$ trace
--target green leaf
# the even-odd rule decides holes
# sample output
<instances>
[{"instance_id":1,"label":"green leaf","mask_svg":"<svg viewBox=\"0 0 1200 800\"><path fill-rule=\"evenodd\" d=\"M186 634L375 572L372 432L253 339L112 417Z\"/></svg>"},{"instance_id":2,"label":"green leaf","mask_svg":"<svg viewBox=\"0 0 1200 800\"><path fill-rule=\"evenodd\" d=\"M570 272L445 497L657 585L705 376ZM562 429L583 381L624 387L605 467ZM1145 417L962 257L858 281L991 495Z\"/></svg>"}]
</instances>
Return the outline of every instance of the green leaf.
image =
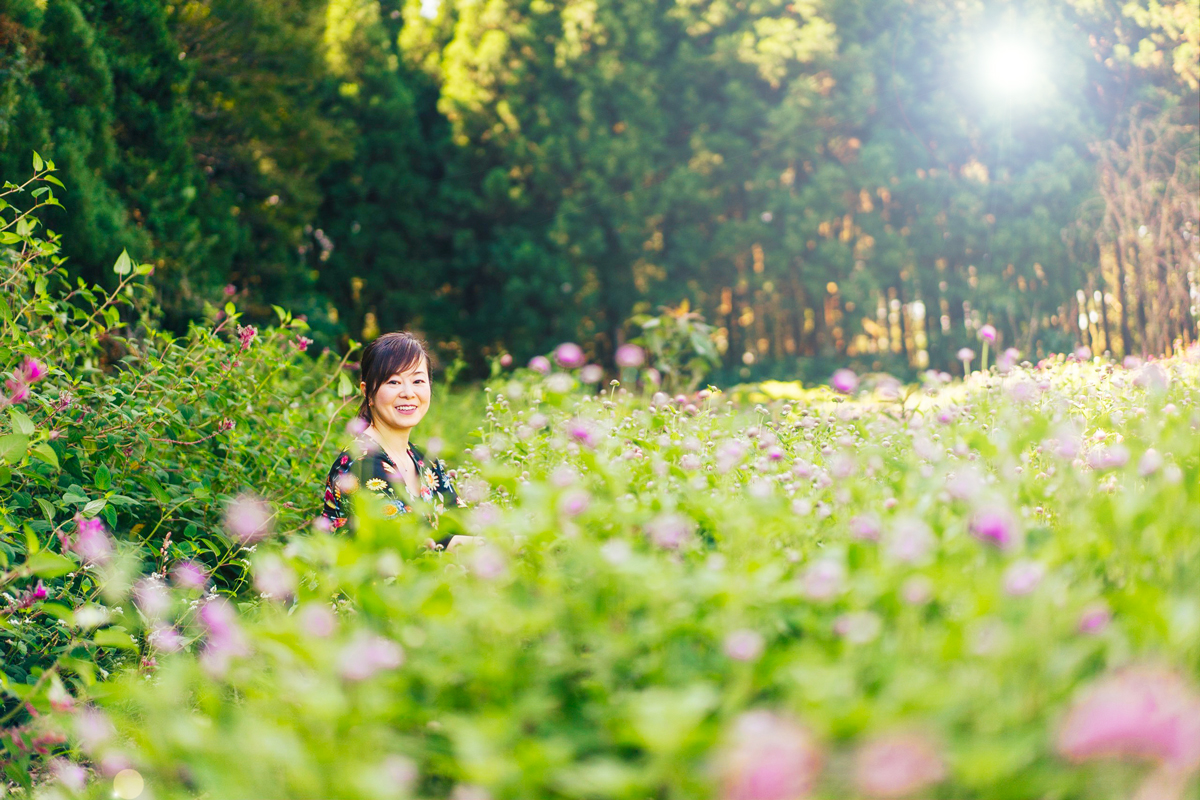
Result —
<instances>
[{"instance_id":1,"label":"green leaf","mask_svg":"<svg viewBox=\"0 0 1200 800\"><path fill-rule=\"evenodd\" d=\"M118 258L113 268L114 272L121 277L129 274L133 271L133 263L127 251L123 249L122 253Z\"/></svg>"},{"instance_id":2,"label":"green leaf","mask_svg":"<svg viewBox=\"0 0 1200 800\"><path fill-rule=\"evenodd\" d=\"M57 469L60 467L57 454L47 442L42 442L34 447L32 453L43 461Z\"/></svg>"},{"instance_id":3,"label":"green leaf","mask_svg":"<svg viewBox=\"0 0 1200 800\"><path fill-rule=\"evenodd\" d=\"M20 410L14 407L9 409L9 415L15 432L28 436L34 432L35 426L31 419Z\"/></svg>"},{"instance_id":4,"label":"green leaf","mask_svg":"<svg viewBox=\"0 0 1200 800\"><path fill-rule=\"evenodd\" d=\"M49 502L43 498L38 497L35 501L38 503L47 519L51 521L53 520L55 513L54 506Z\"/></svg>"},{"instance_id":5,"label":"green leaf","mask_svg":"<svg viewBox=\"0 0 1200 800\"><path fill-rule=\"evenodd\" d=\"M337 393L338 397L348 397L354 393L354 389L347 373L343 372L339 374Z\"/></svg>"},{"instance_id":6,"label":"green leaf","mask_svg":"<svg viewBox=\"0 0 1200 800\"><path fill-rule=\"evenodd\" d=\"M98 489L102 491L108 491L111 487L111 473L106 465L101 465L96 472L95 480L95 484Z\"/></svg>"},{"instance_id":7,"label":"green leaf","mask_svg":"<svg viewBox=\"0 0 1200 800\"><path fill-rule=\"evenodd\" d=\"M170 496L159 482L154 478L148 475L145 475L138 478L139 482L148 490L157 502L163 505L169 504L171 500Z\"/></svg>"},{"instance_id":8,"label":"green leaf","mask_svg":"<svg viewBox=\"0 0 1200 800\"><path fill-rule=\"evenodd\" d=\"M51 175L45 175L42 179L55 185L65 189L65 185L57 178Z\"/></svg>"},{"instance_id":9,"label":"green leaf","mask_svg":"<svg viewBox=\"0 0 1200 800\"><path fill-rule=\"evenodd\" d=\"M28 436L20 434L11 434L0 437L0 459L10 464L15 464L19 463L26 453L29 442Z\"/></svg>"},{"instance_id":10,"label":"green leaf","mask_svg":"<svg viewBox=\"0 0 1200 800\"><path fill-rule=\"evenodd\" d=\"M32 531L27 529L26 532L26 553L31 556L37 553L41 548L40 542L36 536Z\"/></svg>"},{"instance_id":11,"label":"green leaf","mask_svg":"<svg viewBox=\"0 0 1200 800\"><path fill-rule=\"evenodd\" d=\"M107 503L107 500L102 498L98 498L87 503L82 510L83 515L90 517L93 517L106 507Z\"/></svg>"},{"instance_id":12,"label":"green leaf","mask_svg":"<svg viewBox=\"0 0 1200 800\"><path fill-rule=\"evenodd\" d=\"M65 605L57 603L48 603L41 604L40 609L48 615L61 620L74 628L75 623L74 616L72 609Z\"/></svg>"},{"instance_id":13,"label":"green leaf","mask_svg":"<svg viewBox=\"0 0 1200 800\"><path fill-rule=\"evenodd\" d=\"M33 575L44 578L54 578L74 571L77 567L75 562L61 555L43 550L27 558L24 567Z\"/></svg>"},{"instance_id":14,"label":"green leaf","mask_svg":"<svg viewBox=\"0 0 1200 800\"><path fill-rule=\"evenodd\" d=\"M40 172L44 169L45 165L43 160L39 153L35 151L33 153L33 167L35 172Z\"/></svg>"},{"instance_id":15,"label":"green leaf","mask_svg":"<svg viewBox=\"0 0 1200 800\"><path fill-rule=\"evenodd\" d=\"M128 633L114 628L106 628L95 633L93 637L94 643L102 647L109 647L136 650L137 647L132 638Z\"/></svg>"}]
</instances>

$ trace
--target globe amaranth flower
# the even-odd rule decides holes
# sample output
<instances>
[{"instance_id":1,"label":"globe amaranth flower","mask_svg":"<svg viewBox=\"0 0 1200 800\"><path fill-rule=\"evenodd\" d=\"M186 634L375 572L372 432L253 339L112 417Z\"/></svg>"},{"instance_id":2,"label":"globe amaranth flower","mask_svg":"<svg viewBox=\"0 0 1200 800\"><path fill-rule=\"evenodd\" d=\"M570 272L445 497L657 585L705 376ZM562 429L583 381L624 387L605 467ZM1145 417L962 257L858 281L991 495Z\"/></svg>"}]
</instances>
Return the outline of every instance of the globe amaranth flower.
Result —
<instances>
[{"instance_id":1,"label":"globe amaranth flower","mask_svg":"<svg viewBox=\"0 0 1200 800\"><path fill-rule=\"evenodd\" d=\"M1057 749L1060 755L1073 762L1113 758L1126 758L1152 761L1177 773L1190 774L1200 770L1200 694L1192 684L1178 673L1156 666L1137 665L1103 677L1081 692L1070 708L1058 732Z\"/></svg>"},{"instance_id":2,"label":"globe amaranth flower","mask_svg":"<svg viewBox=\"0 0 1200 800\"><path fill-rule=\"evenodd\" d=\"M990 344L995 342L997 337L997 331L995 327L989 324L984 324L979 330L979 335L980 339Z\"/></svg>"},{"instance_id":3,"label":"globe amaranth flower","mask_svg":"<svg viewBox=\"0 0 1200 800\"><path fill-rule=\"evenodd\" d=\"M617 366L621 368L640 368L645 362L645 352L640 346L633 344L624 344L617 349L614 360Z\"/></svg>"},{"instance_id":4,"label":"globe amaranth flower","mask_svg":"<svg viewBox=\"0 0 1200 800\"><path fill-rule=\"evenodd\" d=\"M339 657L340 672L343 678L350 681L363 681L383 670L395 669L402 665L404 658L404 651L398 643L374 633L359 631L343 649Z\"/></svg>"},{"instance_id":5,"label":"globe amaranth flower","mask_svg":"<svg viewBox=\"0 0 1200 800\"><path fill-rule=\"evenodd\" d=\"M743 714L735 720L717 759L721 787L719 796L721 800L804 800L810 796L819 777L823 759L821 750L811 733L792 718L766 710L755 710Z\"/></svg>"},{"instance_id":6,"label":"globe amaranth flower","mask_svg":"<svg viewBox=\"0 0 1200 800\"><path fill-rule=\"evenodd\" d=\"M762 635L756 631L748 629L740 629L730 632L723 641L723 651L730 658L737 661L748 662L757 660L763 653L765 646L765 641Z\"/></svg>"},{"instance_id":7,"label":"globe amaranth flower","mask_svg":"<svg viewBox=\"0 0 1200 800\"><path fill-rule=\"evenodd\" d=\"M573 369L578 368L584 365L586 359L582 349L577 344L570 342L566 342L559 345L554 352L554 359L563 369Z\"/></svg>"},{"instance_id":8,"label":"globe amaranth flower","mask_svg":"<svg viewBox=\"0 0 1200 800\"><path fill-rule=\"evenodd\" d=\"M980 508L973 514L969 526L971 532L976 538L985 543L990 544L1000 549L1008 549L1016 544L1019 536L1019 528L1016 520L1008 509L998 506Z\"/></svg>"},{"instance_id":9,"label":"globe amaranth flower","mask_svg":"<svg viewBox=\"0 0 1200 800\"><path fill-rule=\"evenodd\" d=\"M664 549L677 549L681 547L691 539L694 526L691 520L681 514L670 512L659 515L644 527L651 541L656 545Z\"/></svg>"},{"instance_id":10,"label":"globe amaranth flower","mask_svg":"<svg viewBox=\"0 0 1200 800\"><path fill-rule=\"evenodd\" d=\"M546 376L551 370L551 362L544 356L534 356L530 361L528 365L531 370Z\"/></svg>"},{"instance_id":11,"label":"globe amaranth flower","mask_svg":"<svg viewBox=\"0 0 1200 800\"><path fill-rule=\"evenodd\" d=\"M831 377L830 384L835 390L843 394L849 394L855 391L858 386L859 380L857 375L853 371L843 368L835 371Z\"/></svg>"},{"instance_id":12,"label":"globe amaranth flower","mask_svg":"<svg viewBox=\"0 0 1200 800\"><path fill-rule=\"evenodd\" d=\"M901 798L944 780L946 770L938 749L929 738L917 733L896 732L879 736L867 742L856 751L854 759L854 782L861 793L872 798Z\"/></svg>"}]
</instances>

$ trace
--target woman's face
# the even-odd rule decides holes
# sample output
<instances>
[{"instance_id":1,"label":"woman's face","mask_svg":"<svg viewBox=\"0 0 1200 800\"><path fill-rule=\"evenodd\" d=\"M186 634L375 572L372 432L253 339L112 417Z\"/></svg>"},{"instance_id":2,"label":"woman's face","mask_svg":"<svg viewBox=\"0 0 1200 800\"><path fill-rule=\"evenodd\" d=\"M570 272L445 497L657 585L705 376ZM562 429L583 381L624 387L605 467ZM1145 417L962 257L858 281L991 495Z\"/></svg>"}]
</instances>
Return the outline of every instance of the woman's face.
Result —
<instances>
[{"instance_id":1,"label":"woman's face","mask_svg":"<svg viewBox=\"0 0 1200 800\"><path fill-rule=\"evenodd\" d=\"M394 373L382 383L372 399L373 424L379 427L386 427L396 429L410 429L416 426L424 417L429 407L431 391L427 365L423 362L404 372Z\"/></svg>"}]
</instances>

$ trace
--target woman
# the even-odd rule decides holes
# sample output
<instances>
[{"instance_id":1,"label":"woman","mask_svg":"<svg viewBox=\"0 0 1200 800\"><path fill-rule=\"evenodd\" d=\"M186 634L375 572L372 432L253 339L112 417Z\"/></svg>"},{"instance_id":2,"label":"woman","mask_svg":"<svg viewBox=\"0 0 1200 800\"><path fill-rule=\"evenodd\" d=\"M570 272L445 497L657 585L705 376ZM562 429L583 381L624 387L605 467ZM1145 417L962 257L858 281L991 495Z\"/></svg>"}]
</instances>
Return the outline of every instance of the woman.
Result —
<instances>
[{"instance_id":1,"label":"woman","mask_svg":"<svg viewBox=\"0 0 1200 800\"><path fill-rule=\"evenodd\" d=\"M364 490L380 502L384 517L392 518L413 511L412 500L431 502L434 507L434 522L445 506L462 506L440 460L427 458L410 440L410 434L427 413L431 398L430 361L423 343L409 332L396 332L380 336L366 347L362 356L360 391L364 394L356 422L361 428L350 446L338 456L329 472L325 487L323 514L335 530L348 524L353 494ZM452 547L472 537L449 537L436 545Z\"/></svg>"}]
</instances>

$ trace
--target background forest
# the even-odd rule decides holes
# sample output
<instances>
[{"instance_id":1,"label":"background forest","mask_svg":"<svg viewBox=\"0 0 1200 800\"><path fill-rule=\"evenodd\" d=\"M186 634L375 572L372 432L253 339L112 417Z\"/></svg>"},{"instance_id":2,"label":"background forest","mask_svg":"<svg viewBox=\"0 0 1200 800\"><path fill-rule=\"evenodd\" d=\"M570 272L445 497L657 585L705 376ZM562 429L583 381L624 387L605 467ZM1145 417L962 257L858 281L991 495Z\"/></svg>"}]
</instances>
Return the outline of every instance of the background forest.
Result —
<instances>
[{"instance_id":1,"label":"background forest","mask_svg":"<svg viewBox=\"0 0 1200 800\"><path fill-rule=\"evenodd\" d=\"M155 267L151 278L164 325L176 331L231 296L252 320L273 318L272 303L306 318L318 343L335 348L404 326L424 332L448 363L461 356L475 370L500 351L524 358L571 338L604 363L633 330L628 319L664 306L697 309L715 326L726 378L826 375L834 362L903 373L929 366L947 369L985 323L999 329L999 343L1032 355L1084 345L1115 356L1164 352L1197 338L1199 9L1197 2L886 0L408 0L0 0L0 176L24 176L33 149L54 160L67 187L45 222L62 235L69 266L86 280L112 283L111 266L122 250Z\"/></svg>"}]
</instances>

